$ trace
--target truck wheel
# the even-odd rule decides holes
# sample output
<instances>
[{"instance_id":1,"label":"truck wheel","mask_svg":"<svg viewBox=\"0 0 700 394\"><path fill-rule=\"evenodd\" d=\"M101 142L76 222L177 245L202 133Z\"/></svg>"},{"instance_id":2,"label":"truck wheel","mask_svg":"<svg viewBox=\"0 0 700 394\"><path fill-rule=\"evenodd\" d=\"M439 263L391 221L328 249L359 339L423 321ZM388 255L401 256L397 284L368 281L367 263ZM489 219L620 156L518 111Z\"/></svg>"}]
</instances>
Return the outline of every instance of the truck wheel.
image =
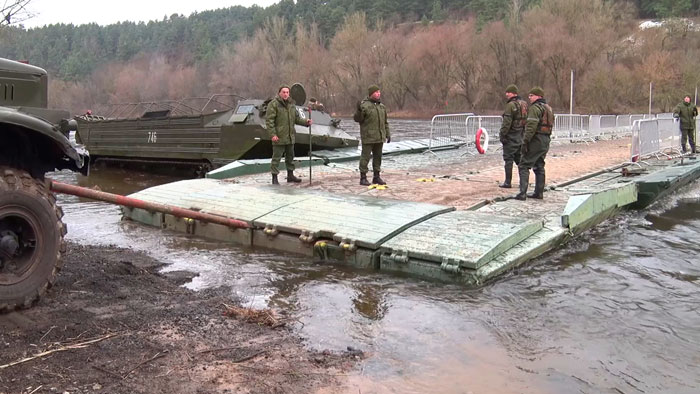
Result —
<instances>
[{"instance_id":1,"label":"truck wheel","mask_svg":"<svg viewBox=\"0 0 700 394\"><path fill-rule=\"evenodd\" d=\"M0 166L0 313L31 306L52 285L61 265L61 258L65 251L64 237L67 229L61 220L63 213L57 206L53 195L42 182L31 177L27 172L7 167Z\"/></svg>"}]
</instances>

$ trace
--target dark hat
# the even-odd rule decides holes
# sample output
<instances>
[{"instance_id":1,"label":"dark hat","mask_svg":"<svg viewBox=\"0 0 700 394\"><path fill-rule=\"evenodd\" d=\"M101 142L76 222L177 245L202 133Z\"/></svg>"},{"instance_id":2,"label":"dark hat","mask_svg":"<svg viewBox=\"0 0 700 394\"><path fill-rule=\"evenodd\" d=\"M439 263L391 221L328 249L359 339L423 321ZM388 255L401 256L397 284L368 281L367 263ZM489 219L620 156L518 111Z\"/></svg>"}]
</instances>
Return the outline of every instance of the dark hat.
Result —
<instances>
[{"instance_id":1,"label":"dark hat","mask_svg":"<svg viewBox=\"0 0 700 394\"><path fill-rule=\"evenodd\" d=\"M289 89L291 88L287 85L285 84L281 84L283 85L280 85L278 89L278 93L281 92L282 89L285 88Z\"/></svg>"},{"instance_id":2,"label":"dark hat","mask_svg":"<svg viewBox=\"0 0 700 394\"><path fill-rule=\"evenodd\" d=\"M518 93L518 89L516 85L512 84L511 84L509 85L508 85L505 91L507 93L519 94Z\"/></svg>"},{"instance_id":3,"label":"dark hat","mask_svg":"<svg viewBox=\"0 0 700 394\"><path fill-rule=\"evenodd\" d=\"M379 86L375 85L372 85L368 87L368 96L370 96L375 92L380 90Z\"/></svg>"},{"instance_id":4,"label":"dark hat","mask_svg":"<svg viewBox=\"0 0 700 394\"><path fill-rule=\"evenodd\" d=\"M310 99L309 97L309 102L315 103L316 101L317 103L317 99L313 97L311 97Z\"/></svg>"},{"instance_id":5,"label":"dark hat","mask_svg":"<svg viewBox=\"0 0 700 394\"><path fill-rule=\"evenodd\" d=\"M544 97L544 92L542 88L540 87L533 87L529 92L529 94L535 95L537 96Z\"/></svg>"}]
</instances>

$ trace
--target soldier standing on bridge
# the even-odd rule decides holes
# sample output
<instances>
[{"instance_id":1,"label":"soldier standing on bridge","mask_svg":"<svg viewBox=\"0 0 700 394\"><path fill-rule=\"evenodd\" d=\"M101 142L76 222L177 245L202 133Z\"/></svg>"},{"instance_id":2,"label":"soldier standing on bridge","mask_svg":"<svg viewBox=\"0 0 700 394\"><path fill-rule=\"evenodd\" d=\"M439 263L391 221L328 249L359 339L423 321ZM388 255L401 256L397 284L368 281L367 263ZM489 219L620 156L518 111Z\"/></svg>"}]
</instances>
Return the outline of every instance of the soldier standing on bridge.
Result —
<instances>
[{"instance_id":1,"label":"soldier standing on bridge","mask_svg":"<svg viewBox=\"0 0 700 394\"><path fill-rule=\"evenodd\" d=\"M505 96L507 101L503 115L503 122L498 135L503 147L503 155L505 174L505 181L498 187L505 188L511 188L513 163L518 165L520 161L521 151L521 147L523 140L523 135L528 109L527 103L518 96L518 90L516 85L512 84L506 88Z\"/></svg>"},{"instance_id":2,"label":"soldier standing on bridge","mask_svg":"<svg viewBox=\"0 0 700 394\"><path fill-rule=\"evenodd\" d=\"M520 162L518 166L519 172L519 192L514 198L518 200L524 200L528 197L539 199L543 199L543 193L545 185L545 158L550 146L550 138L554 122L554 115L552 109L543 98L544 93L541 87L535 87L530 90L528 97L530 102L523 140ZM536 180L534 193L527 195L530 168L534 171Z\"/></svg>"},{"instance_id":3,"label":"soldier standing on bridge","mask_svg":"<svg viewBox=\"0 0 700 394\"><path fill-rule=\"evenodd\" d=\"M695 135L696 123L695 118L697 117L698 113L697 107L693 104L691 104L691 99L690 95L686 95L683 102L676 106L673 113L674 118L680 119L681 139L681 145L683 154L687 151L686 143L689 140L692 153L697 153L696 146L696 140Z\"/></svg>"},{"instance_id":4,"label":"soldier standing on bridge","mask_svg":"<svg viewBox=\"0 0 700 394\"><path fill-rule=\"evenodd\" d=\"M303 119L297 110L294 100L290 98L290 88L285 85L281 85L278 91L278 95L268 104L266 112L266 127L271 137L273 151L271 163L272 185L279 185L278 176L279 172L278 167L283 155L285 156L285 163L287 170L287 182L298 183L302 181L293 174L295 167L293 163L294 157L295 129L295 124L306 126L310 126L312 122L311 119Z\"/></svg>"},{"instance_id":5,"label":"soldier standing on bridge","mask_svg":"<svg viewBox=\"0 0 700 394\"><path fill-rule=\"evenodd\" d=\"M357 102L357 108L353 118L356 122L360 123L361 151L361 158L359 163L360 177L360 185L370 186L370 184L367 179L368 163L371 155L374 175L372 182L374 184L383 185L387 184L380 177L383 145L384 141L390 143L390 132L388 123L386 107L380 102L381 92L377 85L371 85L368 89L368 97L361 102Z\"/></svg>"}]
</instances>

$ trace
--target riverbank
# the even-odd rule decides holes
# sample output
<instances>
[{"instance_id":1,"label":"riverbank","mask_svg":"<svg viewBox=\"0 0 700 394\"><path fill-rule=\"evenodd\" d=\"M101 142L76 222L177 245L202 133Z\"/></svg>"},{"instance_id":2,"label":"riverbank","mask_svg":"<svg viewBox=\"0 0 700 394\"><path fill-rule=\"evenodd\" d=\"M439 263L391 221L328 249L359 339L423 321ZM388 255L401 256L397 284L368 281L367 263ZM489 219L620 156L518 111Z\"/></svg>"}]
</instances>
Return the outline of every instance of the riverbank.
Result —
<instances>
[{"instance_id":1,"label":"riverbank","mask_svg":"<svg viewBox=\"0 0 700 394\"><path fill-rule=\"evenodd\" d=\"M182 271L164 274L159 273L162 263L143 254L119 247L69 245L64 267L54 286L36 306L28 310L0 316L0 393L81 393L96 392L119 393L310 393L319 392L328 393L343 392L344 375L364 356L351 348L345 352L313 351L305 348L301 338L288 329L289 318L278 311L245 312L246 300L231 298L231 288L225 287L196 292L179 286L197 275Z\"/></svg>"}]
</instances>

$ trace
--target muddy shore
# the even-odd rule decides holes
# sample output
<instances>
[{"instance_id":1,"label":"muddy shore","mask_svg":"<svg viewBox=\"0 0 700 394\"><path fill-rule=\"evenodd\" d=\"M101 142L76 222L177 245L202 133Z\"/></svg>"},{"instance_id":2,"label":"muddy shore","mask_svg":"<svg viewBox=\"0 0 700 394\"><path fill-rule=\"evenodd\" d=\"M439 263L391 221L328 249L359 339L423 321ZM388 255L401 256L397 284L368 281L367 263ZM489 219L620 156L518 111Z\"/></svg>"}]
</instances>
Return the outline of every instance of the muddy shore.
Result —
<instances>
[{"instance_id":1,"label":"muddy shore","mask_svg":"<svg viewBox=\"0 0 700 394\"><path fill-rule=\"evenodd\" d=\"M261 316L231 315L232 308L239 306L241 300L232 299L228 288L195 292L180 286L192 276L188 272L158 273L161 263L143 254L116 247L69 245L64 267L55 284L34 308L0 316L0 393L227 393L327 393L342 392L343 378L364 355L351 348L344 353L316 352L305 349L301 339L286 328L287 318L271 311Z\"/></svg>"}]
</instances>

